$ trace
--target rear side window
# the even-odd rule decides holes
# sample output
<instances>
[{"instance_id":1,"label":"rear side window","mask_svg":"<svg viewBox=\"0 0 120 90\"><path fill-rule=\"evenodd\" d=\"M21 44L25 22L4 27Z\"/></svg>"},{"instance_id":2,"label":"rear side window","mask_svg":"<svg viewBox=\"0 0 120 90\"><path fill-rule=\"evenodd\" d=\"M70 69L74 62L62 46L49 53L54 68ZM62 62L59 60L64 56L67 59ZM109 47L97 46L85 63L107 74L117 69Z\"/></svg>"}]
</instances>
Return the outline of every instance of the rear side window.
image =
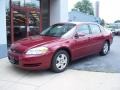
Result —
<instances>
[{"instance_id":1,"label":"rear side window","mask_svg":"<svg viewBox=\"0 0 120 90\"><path fill-rule=\"evenodd\" d=\"M92 34L97 34L101 32L100 27L98 25L92 24L91 23L90 27Z\"/></svg>"},{"instance_id":2,"label":"rear side window","mask_svg":"<svg viewBox=\"0 0 120 90\"><path fill-rule=\"evenodd\" d=\"M87 25L80 25L77 29L76 31L79 33L89 34L90 33L89 26Z\"/></svg>"}]
</instances>

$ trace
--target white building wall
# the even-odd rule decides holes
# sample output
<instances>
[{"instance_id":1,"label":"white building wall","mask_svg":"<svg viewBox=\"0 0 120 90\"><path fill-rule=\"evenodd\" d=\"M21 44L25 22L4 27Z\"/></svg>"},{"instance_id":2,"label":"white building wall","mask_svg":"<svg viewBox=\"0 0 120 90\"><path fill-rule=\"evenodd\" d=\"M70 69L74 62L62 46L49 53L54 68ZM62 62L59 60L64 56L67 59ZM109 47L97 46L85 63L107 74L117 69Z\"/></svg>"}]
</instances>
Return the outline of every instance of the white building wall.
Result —
<instances>
[{"instance_id":1,"label":"white building wall","mask_svg":"<svg viewBox=\"0 0 120 90\"><path fill-rule=\"evenodd\" d=\"M0 0L0 58L6 57L7 55L7 42L6 35L7 37L6 30L6 10L5 12L6 8L5 10L6 6L4 5L6 5L5 1L6 3L6 0Z\"/></svg>"},{"instance_id":2,"label":"white building wall","mask_svg":"<svg viewBox=\"0 0 120 90\"><path fill-rule=\"evenodd\" d=\"M0 44L6 44L7 43L6 38L6 14L5 7L6 3L5 5L5 0L0 0Z\"/></svg>"},{"instance_id":3,"label":"white building wall","mask_svg":"<svg viewBox=\"0 0 120 90\"><path fill-rule=\"evenodd\" d=\"M60 22L68 22L68 17L69 19L68 14L68 0L60 0Z\"/></svg>"},{"instance_id":4,"label":"white building wall","mask_svg":"<svg viewBox=\"0 0 120 90\"><path fill-rule=\"evenodd\" d=\"M67 22L68 20L68 0L50 0L50 25L61 22Z\"/></svg>"}]
</instances>

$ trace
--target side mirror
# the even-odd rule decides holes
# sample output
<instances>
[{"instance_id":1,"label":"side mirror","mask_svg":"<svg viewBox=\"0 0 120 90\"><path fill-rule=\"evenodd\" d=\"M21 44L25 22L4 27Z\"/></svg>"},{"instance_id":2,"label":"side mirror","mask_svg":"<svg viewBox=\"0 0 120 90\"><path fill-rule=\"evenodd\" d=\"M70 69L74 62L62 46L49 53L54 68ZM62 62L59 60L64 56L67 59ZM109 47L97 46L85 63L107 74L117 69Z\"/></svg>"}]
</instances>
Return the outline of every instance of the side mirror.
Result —
<instances>
[{"instance_id":1,"label":"side mirror","mask_svg":"<svg viewBox=\"0 0 120 90\"><path fill-rule=\"evenodd\" d=\"M85 36L85 34L83 33L76 33L75 36L75 38L77 38Z\"/></svg>"}]
</instances>

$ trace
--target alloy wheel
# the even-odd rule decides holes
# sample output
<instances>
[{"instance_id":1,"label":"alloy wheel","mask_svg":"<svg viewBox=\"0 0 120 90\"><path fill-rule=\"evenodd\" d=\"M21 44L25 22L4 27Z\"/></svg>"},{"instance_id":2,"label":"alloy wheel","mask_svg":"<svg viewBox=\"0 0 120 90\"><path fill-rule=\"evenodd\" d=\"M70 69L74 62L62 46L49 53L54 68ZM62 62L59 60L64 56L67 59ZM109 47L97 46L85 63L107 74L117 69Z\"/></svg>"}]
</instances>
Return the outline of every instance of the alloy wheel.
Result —
<instances>
[{"instance_id":1,"label":"alloy wheel","mask_svg":"<svg viewBox=\"0 0 120 90\"><path fill-rule=\"evenodd\" d=\"M68 60L67 56L65 54L61 54L57 56L59 57L56 58L56 67L60 70L64 69L66 67Z\"/></svg>"}]
</instances>

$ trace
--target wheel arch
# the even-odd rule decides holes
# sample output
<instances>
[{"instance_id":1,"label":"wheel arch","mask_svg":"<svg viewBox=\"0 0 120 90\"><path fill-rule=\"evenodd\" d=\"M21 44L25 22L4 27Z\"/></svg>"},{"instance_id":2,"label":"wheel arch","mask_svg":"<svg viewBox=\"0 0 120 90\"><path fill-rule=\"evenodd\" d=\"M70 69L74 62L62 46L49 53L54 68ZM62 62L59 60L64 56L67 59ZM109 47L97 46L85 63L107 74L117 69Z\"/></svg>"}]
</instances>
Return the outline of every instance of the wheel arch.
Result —
<instances>
[{"instance_id":1,"label":"wheel arch","mask_svg":"<svg viewBox=\"0 0 120 90\"><path fill-rule=\"evenodd\" d=\"M72 57L70 49L67 47L61 47L59 48L55 51L53 56L56 55L54 54L60 50L63 50L67 52L69 55L70 60L71 62L71 57Z\"/></svg>"},{"instance_id":2,"label":"wheel arch","mask_svg":"<svg viewBox=\"0 0 120 90\"><path fill-rule=\"evenodd\" d=\"M109 45L110 47L110 41L111 40L107 39L104 41L107 42Z\"/></svg>"},{"instance_id":3,"label":"wheel arch","mask_svg":"<svg viewBox=\"0 0 120 90\"><path fill-rule=\"evenodd\" d=\"M67 52L69 56L70 60L70 63L72 59L72 55L70 49L67 47L59 47L61 48L57 48L53 54L52 59L53 61L53 59L55 55L58 51L63 50ZM52 61L51 62L52 65Z\"/></svg>"}]
</instances>

